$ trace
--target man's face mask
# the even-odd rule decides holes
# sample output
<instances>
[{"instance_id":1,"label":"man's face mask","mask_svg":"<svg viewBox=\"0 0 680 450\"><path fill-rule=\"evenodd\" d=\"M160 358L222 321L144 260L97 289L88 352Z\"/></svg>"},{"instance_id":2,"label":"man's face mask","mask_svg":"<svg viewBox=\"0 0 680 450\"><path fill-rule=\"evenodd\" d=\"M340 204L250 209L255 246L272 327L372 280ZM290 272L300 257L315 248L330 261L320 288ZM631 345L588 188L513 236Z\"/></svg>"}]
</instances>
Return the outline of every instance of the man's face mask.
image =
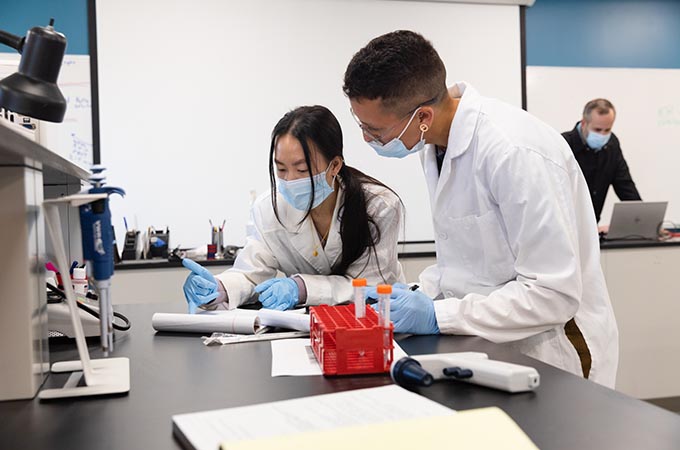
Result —
<instances>
[{"instance_id":1,"label":"man's face mask","mask_svg":"<svg viewBox=\"0 0 680 450\"><path fill-rule=\"evenodd\" d=\"M384 145L379 141L374 139L368 143L380 156L396 158L403 158L411 154L416 153L423 149L425 145L424 133L426 130L421 129L421 139L410 149L408 149L401 139L401 138L411 124L420 108L420 107L414 111L405 127L399 135Z\"/></svg>"}]
</instances>

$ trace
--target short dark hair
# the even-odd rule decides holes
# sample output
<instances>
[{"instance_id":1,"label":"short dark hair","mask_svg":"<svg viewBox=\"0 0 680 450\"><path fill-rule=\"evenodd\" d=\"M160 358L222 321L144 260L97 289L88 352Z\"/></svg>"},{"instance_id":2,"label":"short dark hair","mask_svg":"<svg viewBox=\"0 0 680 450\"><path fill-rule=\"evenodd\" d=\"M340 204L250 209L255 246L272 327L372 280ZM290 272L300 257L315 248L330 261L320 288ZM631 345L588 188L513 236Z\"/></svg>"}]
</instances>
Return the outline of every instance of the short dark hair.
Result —
<instances>
[{"instance_id":1,"label":"short dark hair","mask_svg":"<svg viewBox=\"0 0 680 450\"><path fill-rule=\"evenodd\" d=\"M431 43L421 35L412 31L399 30L375 38L353 56L345 72L343 91L351 99L382 99L383 106L400 114L406 114L418 105L426 102L437 103L443 98L446 92L446 70L444 64Z\"/></svg>"},{"instance_id":2,"label":"short dark hair","mask_svg":"<svg viewBox=\"0 0 680 450\"><path fill-rule=\"evenodd\" d=\"M583 117L587 122L590 121L591 116L593 111L595 111L599 114L607 114L612 110L616 115L616 111L613 105L609 100L602 98L598 98L590 101L585 105L583 112Z\"/></svg>"}]
</instances>

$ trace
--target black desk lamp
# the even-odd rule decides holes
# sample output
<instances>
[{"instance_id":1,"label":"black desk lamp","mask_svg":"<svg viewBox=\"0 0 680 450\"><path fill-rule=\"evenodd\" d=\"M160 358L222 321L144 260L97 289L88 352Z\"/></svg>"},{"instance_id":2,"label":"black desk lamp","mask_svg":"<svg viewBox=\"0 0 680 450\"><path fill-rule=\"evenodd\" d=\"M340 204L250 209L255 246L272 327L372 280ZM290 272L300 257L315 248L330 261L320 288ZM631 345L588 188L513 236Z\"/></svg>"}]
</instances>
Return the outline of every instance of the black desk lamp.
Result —
<instances>
[{"instance_id":1,"label":"black desk lamp","mask_svg":"<svg viewBox=\"0 0 680 450\"><path fill-rule=\"evenodd\" d=\"M18 71L0 81L0 106L14 112L41 120L53 122L62 122L66 111L66 101L56 83L58 77L66 47L66 39L64 35L55 31L53 27L54 18L47 27L32 27L24 38L0 30L0 42L17 50L21 55Z\"/></svg>"}]
</instances>

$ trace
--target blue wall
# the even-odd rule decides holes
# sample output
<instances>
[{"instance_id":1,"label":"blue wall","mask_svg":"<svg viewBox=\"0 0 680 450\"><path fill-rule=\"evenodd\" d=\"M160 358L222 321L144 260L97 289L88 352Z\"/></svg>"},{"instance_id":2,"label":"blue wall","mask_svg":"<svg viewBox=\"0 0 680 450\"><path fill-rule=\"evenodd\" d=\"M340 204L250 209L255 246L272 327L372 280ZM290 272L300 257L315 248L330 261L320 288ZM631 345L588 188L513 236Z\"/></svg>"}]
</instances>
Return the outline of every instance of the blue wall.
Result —
<instances>
[{"instance_id":1,"label":"blue wall","mask_svg":"<svg viewBox=\"0 0 680 450\"><path fill-rule=\"evenodd\" d=\"M0 0L0 29L21 36L25 36L27 31L34 26L47 26L50 18L55 18L55 29L65 35L67 39L66 54L88 54L87 0ZM0 44L0 52L10 53L13 49Z\"/></svg>"},{"instance_id":2,"label":"blue wall","mask_svg":"<svg viewBox=\"0 0 680 450\"><path fill-rule=\"evenodd\" d=\"M680 0L538 0L526 12L527 65L553 66L652 68L680 68Z\"/></svg>"},{"instance_id":3,"label":"blue wall","mask_svg":"<svg viewBox=\"0 0 680 450\"><path fill-rule=\"evenodd\" d=\"M527 65L605 67L680 68L680 0L537 0L533 7L527 9L526 20L527 48ZM50 17L56 18L56 29L68 37L68 54L88 54L87 21L87 0L0 0L0 29L22 36L33 26L47 24ZM0 52L11 52L8 48L0 48Z\"/></svg>"}]
</instances>

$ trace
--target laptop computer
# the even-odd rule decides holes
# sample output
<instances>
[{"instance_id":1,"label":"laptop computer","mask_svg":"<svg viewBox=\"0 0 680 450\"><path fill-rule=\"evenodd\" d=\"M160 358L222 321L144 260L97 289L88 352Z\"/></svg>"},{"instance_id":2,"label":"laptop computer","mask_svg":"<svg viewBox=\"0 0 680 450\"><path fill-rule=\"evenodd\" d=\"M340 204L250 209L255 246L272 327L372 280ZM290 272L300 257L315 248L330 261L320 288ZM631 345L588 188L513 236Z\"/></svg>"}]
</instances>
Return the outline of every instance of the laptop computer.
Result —
<instances>
[{"instance_id":1,"label":"laptop computer","mask_svg":"<svg viewBox=\"0 0 680 450\"><path fill-rule=\"evenodd\" d=\"M614 204L609 230L604 237L607 240L636 239L642 239L657 240L659 228L663 223L668 202L657 202L627 201Z\"/></svg>"}]
</instances>

